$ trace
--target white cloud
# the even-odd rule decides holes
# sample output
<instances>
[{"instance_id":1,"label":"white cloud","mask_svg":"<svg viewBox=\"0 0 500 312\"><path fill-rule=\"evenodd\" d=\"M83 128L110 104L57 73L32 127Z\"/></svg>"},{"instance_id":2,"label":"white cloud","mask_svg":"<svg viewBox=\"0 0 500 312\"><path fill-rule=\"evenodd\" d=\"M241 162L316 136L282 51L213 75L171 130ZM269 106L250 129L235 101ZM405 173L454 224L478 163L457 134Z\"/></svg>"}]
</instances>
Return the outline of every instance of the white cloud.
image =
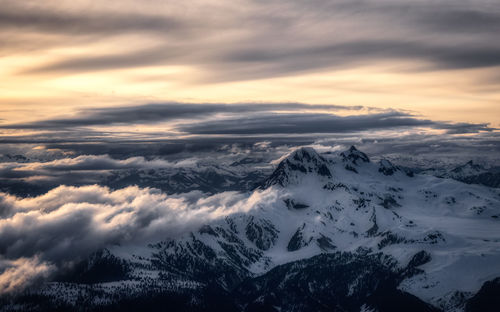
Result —
<instances>
[{"instance_id":1,"label":"white cloud","mask_svg":"<svg viewBox=\"0 0 500 312\"><path fill-rule=\"evenodd\" d=\"M9 292L23 285L28 285L37 278L47 276L53 269L78 260L101 248L117 244L144 244L175 236L192 230L204 223L233 213L250 211L256 202L255 195L249 198L244 194L233 192L226 192L206 197L200 191L174 196L168 196L155 189L131 187L113 191L105 187L93 185L80 187L61 186L41 196L30 198L20 198L0 192L0 254L4 262L4 270L0 275L0 292Z\"/></svg>"}]
</instances>

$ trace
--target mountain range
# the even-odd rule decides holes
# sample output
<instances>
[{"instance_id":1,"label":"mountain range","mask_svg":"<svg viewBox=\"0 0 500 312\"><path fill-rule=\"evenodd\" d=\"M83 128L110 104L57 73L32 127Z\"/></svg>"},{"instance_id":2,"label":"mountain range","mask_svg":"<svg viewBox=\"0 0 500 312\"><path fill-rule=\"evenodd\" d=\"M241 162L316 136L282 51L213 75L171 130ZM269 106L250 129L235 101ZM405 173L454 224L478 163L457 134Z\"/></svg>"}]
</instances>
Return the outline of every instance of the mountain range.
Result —
<instances>
[{"instance_id":1,"label":"mountain range","mask_svg":"<svg viewBox=\"0 0 500 312\"><path fill-rule=\"evenodd\" d=\"M420 172L397 166L385 158L375 163L364 153L353 146L340 154L320 153L309 147L297 149L282 159L266 177L263 171L233 179L225 177L219 186L210 183L210 179L198 180L196 185L214 185L211 192L218 192L228 180L245 194L248 211L222 216L182 235L152 242L146 246L115 245L98 251L47 281L29 288L18 294L0 299L1 311L135 311L139 310L246 311L496 311L500 308L500 192L497 181L485 169L471 162L445 173ZM180 172L183 180L197 178Z\"/></svg>"}]
</instances>

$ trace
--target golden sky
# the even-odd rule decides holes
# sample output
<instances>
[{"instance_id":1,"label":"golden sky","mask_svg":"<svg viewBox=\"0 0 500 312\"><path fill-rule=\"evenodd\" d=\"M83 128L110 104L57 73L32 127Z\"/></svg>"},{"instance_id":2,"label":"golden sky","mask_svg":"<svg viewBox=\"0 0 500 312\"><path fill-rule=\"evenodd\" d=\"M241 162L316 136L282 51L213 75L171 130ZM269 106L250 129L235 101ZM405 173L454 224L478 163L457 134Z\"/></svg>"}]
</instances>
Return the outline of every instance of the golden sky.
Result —
<instances>
[{"instance_id":1,"label":"golden sky","mask_svg":"<svg viewBox=\"0 0 500 312\"><path fill-rule=\"evenodd\" d=\"M184 3L177 1L0 1L0 125L14 124L72 116L85 109L119 107L152 103L176 102L187 103L275 103L286 102L353 106L410 112L414 117L454 123L489 123L492 128L500 126L500 40L496 40L500 29L500 5L494 1L411 1L280 1L251 1L245 0L191 1ZM348 115L360 112L347 110L337 114Z\"/></svg>"}]
</instances>

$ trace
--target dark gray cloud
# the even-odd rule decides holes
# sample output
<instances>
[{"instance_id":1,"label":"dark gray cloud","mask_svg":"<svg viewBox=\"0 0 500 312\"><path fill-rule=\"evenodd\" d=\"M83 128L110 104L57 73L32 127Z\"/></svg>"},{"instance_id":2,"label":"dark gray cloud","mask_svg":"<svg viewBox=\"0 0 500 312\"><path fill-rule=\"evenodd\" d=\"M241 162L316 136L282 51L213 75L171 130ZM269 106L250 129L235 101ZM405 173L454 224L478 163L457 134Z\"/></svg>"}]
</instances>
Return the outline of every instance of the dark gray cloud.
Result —
<instances>
[{"instance_id":1,"label":"dark gray cloud","mask_svg":"<svg viewBox=\"0 0 500 312\"><path fill-rule=\"evenodd\" d=\"M101 35L117 35L129 32L146 32L161 33L161 35L178 34L186 31L188 27L194 26L193 23L187 24L181 20L172 16L150 15L133 12L127 14L115 12L113 13L102 13L89 11L77 13L59 10L51 10L41 7L26 7L14 5L5 7L0 12L0 27L4 30L10 29L15 30L30 30L38 32L43 32L51 34L70 35L85 35L90 36Z\"/></svg>"},{"instance_id":2,"label":"dark gray cloud","mask_svg":"<svg viewBox=\"0 0 500 312\"><path fill-rule=\"evenodd\" d=\"M344 133L383 129L425 127L441 129L445 129L452 133L476 133L480 131L494 131L486 124L479 124L463 123L457 124L420 119L410 114L394 111L393 112L348 116L339 116L327 114L274 114L254 116L243 118L213 120L194 124L189 124L181 125L178 129L191 134L207 135L212 134L244 135L271 134L303 134L326 133Z\"/></svg>"},{"instance_id":3,"label":"dark gray cloud","mask_svg":"<svg viewBox=\"0 0 500 312\"><path fill-rule=\"evenodd\" d=\"M454 8L446 10L441 8L437 10L428 10L423 14L417 16L415 20L419 25L430 30L435 31L454 33L467 33L471 34L492 33L497 33L500 29L500 11L494 7L492 8L487 8L483 11L473 8L466 9Z\"/></svg>"},{"instance_id":4,"label":"dark gray cloud","mask_svg":"<svg viewBox=\"0 0 500 312\"><path fill-rule=\"evenodd\" d=\"M180 130L193 134L231 134L235 135L246 134L288 134L337 133L381 129L386 129L395 127L426 126L433 125L433 122L428 120L420 120L399 112L390 112L392 113L375 114L343 117L326 114L275 114L254 116L245 118L231 119L223 119L184 125L180 126Z\"/></svg>"},{"instance_id":5,"label":"dark gray cloud","mask_svg":"<svg viewBox=\"0 0 500 312\"><path fill-rule=\"evenodd\" d=\"M485 123L457 123L425 119L408 112L387 109L381 110L359 106L319 105L310 105L299 103L251 103L229 104L196 104L171 102L173 103L151 104L105 108L93 108L80 111L77 117L71 117L38 121L21 124L1 125L0 129L32 129L38 132L34 134L14 136L10 135L0 136L0 144L43 144L53 146L59 146L63 149L69 144L77 144L91 154L99 154L124 155L117 157L144 156L133 151L139 143L145 144L150 148L155 143L155 153L168 155L205 149L209 150L224 144L254 142L270 137L281 142L301 140L313 140L320 136L359 133L363 132L399 129L413 130L425 128L446 130L450 134L489 132L497 130ZM152 125L168 127L169 132L128 132L121 130L117 132L109 132L98 128L103 126L124 125ZM115 150L116 142L133 144L128 151ZM338 111L350 112L346 115L332 114ZM209 136L219 136L215 141L208 141ZM190 135L190 139L181 139L186 135ZM243 140L242 135L249 137Z\"/></svg>"},{"instance_id":6,"label":"dark gray cloud","mask_svg":"<svg viewBox=\"0 0 500 312\"><path fill-rule=\"evenodd\" d=\"M438 67L454 69L462 68L492 66L500 65L500 45L485 43L481 46L465 46L443 43L430 43L423 41L413 40L409 39L391 40L384 39L380 40L359 40L352 42L342 42L329 45L322 45L299 48L294 50L270 51L263 49L253 49L230 52L222 58L236 62L257 62L272 63L281 62L285 67L281 70L288 71L301 70L311 67L321 67L344 66L357 63L364 63L386 59L405 59L426 60Z\"/></svg>"},{"instance_id":7,"label":"dark gray cloud","mask_svg":"<svg viewBox=\"0 0 500 312\"><path fill-rule=\"evenodd\" d=\"M448 133L452 134L456 134L475 133L483 131L491 131L496 130L496 129L489 127L489 124L483 123L476 124L468 123L459 123L449 124L443 123L438 126L438 128L448 130Z\"/></svg>"},{"instance_id":8,"label":"dark gray cloud","mask_svg":"<svg viewBox=\"0 0 500 312\"><path fill-rule=\"evenodd\" d=\"M256 9L254 13L247 11L247 15L238 16L240 23L244 26L253 26L260 24L269 27L289 28L294 26L294 22L315 20L321 22L327 17L331 17L355 20L361 25L370 23L374 19L378 19L377 24L385 27L392 23L404 28L410 27L450 32L496 32L500 27L498 6L487 1L479 1L475 3L456 3L452 1L415 1L410 3L402 1L335 1L320 0L303 2L270 1L266 3L258 1L247 1L248 5ZM121 34L131 32L148 32L163 35L169 32L178 33L190 28L198 28L198 32L208 31L207 26L212 25L214 29L221 29L215 26L226 25L216 18L205 22L203 16L184 14L164 14L167 10L155 10L158 2L152 1L143 5L151 8L149 15L126 7L125 10L106 10L100 11L87 8L79 11L44 6L24 5L20 3L3 4L3 9L0 13L0 24L3 28L28 29L54 34L91 35ZM281 12L265 12L274 8L281 8ZM232 17L228 16L225 20L233 22ZM217 7L207 8L207 10L222 9ZM237 15L242 11L232 11Z\"/></svg>"},{"instance_id":9,"label":"dark gray cloud","mask_svg":"<svg viewBox=\"0 0 500 312\"><path fill-rule=\"evenodd\" d=\"M31 123L23 124L2 125L0 128L9 129L55 129L102 125L141 123L150 123L166 121L178 119L187 119L204 117L221 113L235 113L242 114L256 112L289 111L312 110L350 110L354 111L363 109L363 106L317 105L310 105L299 103L251 103L229 104L197 104L170 102L172 103L151 104L106 108L88 109L78 112L79 117L74 117L46 120Z\"/></svg>"},{"instance_id":10,"label":"dark gray cloud","mask_svg":"<svg viewBox=\"0 0 500 312\"><path fill-rule=\"evenodd\" d=\"M414 60L425 61L431 69L463 69L500 66L500 46L495 42L487 42L480 44L434 43L423 40L410 40L406 37L396 40L385 40L362 39L352 42L337 42L326 45L319 43L311 46L293 47L276 50L265 46L251 47L229 47L213 55L200 54L200 52L193 52L191 48L163 46L142 50L109 55L76 57L44 65L40 67L27 69L26 73L67 72L83 72L168 64L188 64L204 67L211 73L205 78L207 82L216 82L254 79L274 77L306 71L311 71L329 68L343 68L386 60Z\"/></svg>"},{"instance_id":11,"label":"dark gray cloud","mask_svg":"<svg viewBox=\"0 0 500 312\"><path fill-rule=\"evenodd\" d=\"M129 140L125 141L115 140L111 142L91 142L81 143L69 142L57 143L49 142L43 143L47 150L56 150L69 153L74 156L83 155L101 155L106 154L115 159L126 159L132 157L144 157L148 159L157 157L166 158L172 161L177 161L195 155L200 155L215 152L227 153L233 147L243 150L253 150L254 145L264 141L269 142L269 147L274 148L281 146L297 146L311 144L316 140L310 137L296 136L290 135L288 136L277 136L263 139L261 136L248 136L235 138L234 136L201 137L197 136L192 136L188 138L177 138L165 140ZM28 145L28 148L24 150L17 150L17 154L34 153L30 150L33 145ZM42 154L34 154L31 158L37 160L49 153L44 150ZM56 159L67 156L56 154L51 159ZM43 161L51 160L44 157ZM209 159L213 156L208 155Z\"/></svg>"},{"instance_id":12,"label":"dark gray cloud","mask_svg":"<svg viewBox=\"0 0 500 312\"><path fill-rule=\"evenodd\" d=\"M152 1L144 6L150 13L123 10L119 12L84 10L79 13L17 4L9 6L0 13L0 25L3 29L12 30L21 35L34 32L64 36L63 43L78 37L88 37L94 40L129 34L146 34L156 41L155 47L121 46L107 55L98 52L83 56L67 56L58 61L24 69L22 73L69 73L159 65L185 65L200 68L204 72L203 82L228 81L268 78L300 72L349 67L395 59L427 63L430 70L493 67L500 65L500 44L496 39L500 26L500 8L485 0L473 3L457 3L453 1L345 1L341 0L333 1L319 0L306 2L274 1L265 2L248 0L246 10L239 10L229 5L206 7L202 5L190 11L177 11L173 8L165 15L158 2ZM38 41L37 46L59 44L46 39L46 43ZM34 40L28 36L26 41Z\"/></svg>"},{"instance_id":13,"label":"dark gray cloud","mask_svg":"<svg viewBox=\"0 0 500 312\"><path fill-rule=\"evenodd\" d=\"M375 24L387 26L396 26L400 28L413 28L417 31L433 30L434 35L455 33L460 34L465 33L494 33L500 29L500 10L494 1L457 2L453 1L432 1L420 0L408 2L395 0L391 1L369 1L363 0L339 1L316 0L307 2L295 2L290 5L296 9L317 13L316 17L338 16L347 17L359 22L374 22L370 19L377 19Z\"/></svg>"}]
</instances>

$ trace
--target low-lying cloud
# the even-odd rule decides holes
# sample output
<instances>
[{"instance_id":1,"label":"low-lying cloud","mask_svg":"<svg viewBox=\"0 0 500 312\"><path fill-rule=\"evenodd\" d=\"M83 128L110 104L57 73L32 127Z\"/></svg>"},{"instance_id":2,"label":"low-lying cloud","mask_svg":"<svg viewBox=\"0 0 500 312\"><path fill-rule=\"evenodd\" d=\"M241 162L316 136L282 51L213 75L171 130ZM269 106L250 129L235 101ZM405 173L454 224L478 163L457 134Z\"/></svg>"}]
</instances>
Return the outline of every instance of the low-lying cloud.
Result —
<instances>
[{"instance_id":1,"label":"low-lying cloud","mask_svg":"<svg viewBox=\"0 0 500 312\"><path fill-rule=\"evenodd\" d=\"M30 198L19 198L0 192L0 292L12 292L49 275L53 269L62 267L82 259L98 249L108 246L153 242L175 236L195 228L206 222L234 213L251 210L256 199L240 193L227 192L207 197L199 192L192 192L177 196L168 196L154 189L131 187L113 191L107 188L94 185L79 187L60 186L43 195Z\"/></svg>"},{"instance_id":2,"label":"low-lying cloud","mask_svg":"<svg viewBox=\"0 0 500 312\"><path fill-rule=\"evenodd\" d=\"M41 262L37 256L30 258L24 258L24 257L13 260L8 260L0 259L0 271L4 270L0 275L0 294L12 293L31 285L44 280L56 269L54 265L49 264L46 262Z\"/></svg>"}]
</instances>

